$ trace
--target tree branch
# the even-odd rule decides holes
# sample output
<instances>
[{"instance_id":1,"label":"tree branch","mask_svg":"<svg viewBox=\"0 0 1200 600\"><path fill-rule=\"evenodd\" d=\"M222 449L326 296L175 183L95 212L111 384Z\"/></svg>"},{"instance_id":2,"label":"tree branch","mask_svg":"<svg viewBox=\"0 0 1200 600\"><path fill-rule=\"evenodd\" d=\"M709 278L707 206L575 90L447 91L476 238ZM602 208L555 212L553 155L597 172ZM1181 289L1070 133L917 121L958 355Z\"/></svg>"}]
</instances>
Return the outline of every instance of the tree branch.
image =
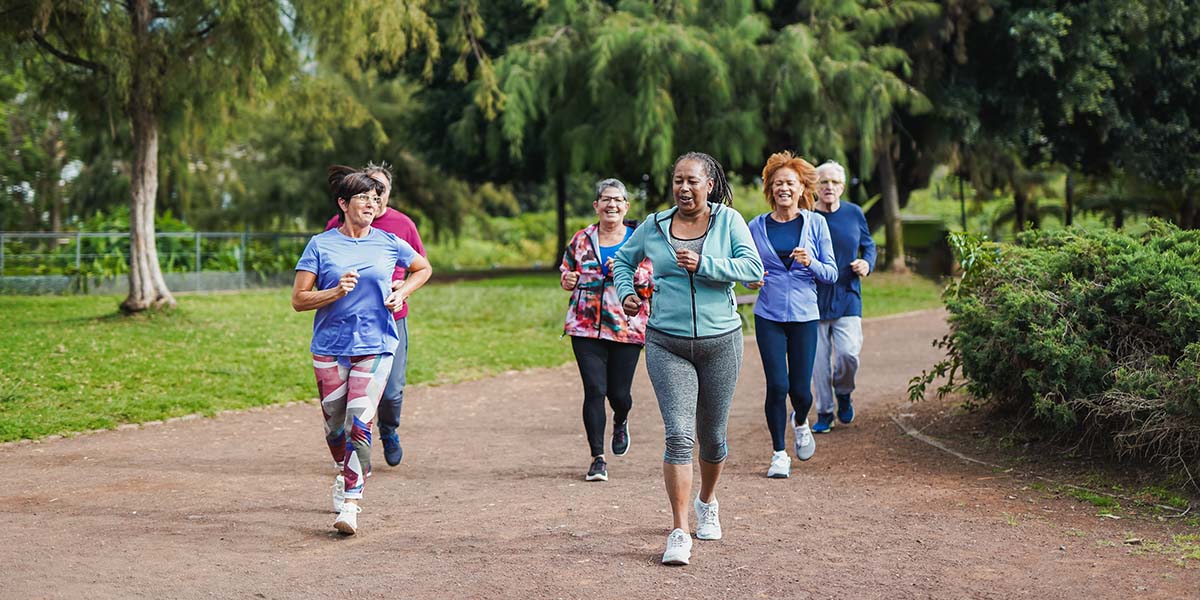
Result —
<instances>
[{"instance_id":1,"label":"tree branch","mask_svg":"<svg viewBox=\"0 0 1200 600\"><path fill-rule=\"evenodd\" d=\"M105 65L84 59L80 57L62 51L52 45L38 32L33 31L33 38L42 48L56 57L65 62L86 68L94 72L101 73L108 73L109 69Z\"/></svg>"}]
</instances>

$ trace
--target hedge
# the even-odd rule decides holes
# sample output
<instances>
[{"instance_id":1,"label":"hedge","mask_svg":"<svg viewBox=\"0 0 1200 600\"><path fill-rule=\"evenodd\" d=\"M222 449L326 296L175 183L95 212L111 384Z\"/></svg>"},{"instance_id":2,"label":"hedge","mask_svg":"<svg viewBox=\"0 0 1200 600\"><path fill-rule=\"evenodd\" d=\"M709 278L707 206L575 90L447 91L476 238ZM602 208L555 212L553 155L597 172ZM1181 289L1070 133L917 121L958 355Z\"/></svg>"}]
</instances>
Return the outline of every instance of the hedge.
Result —
<instances>
[{"instance_id":1,"label":"hedge","mask_svg":"<svg viewBox=\"0 0 1200 600\"><path fill-rule=\"evenodd\" d=\"M1134 455L1162 460L1193 475L1200 474L1200 231L1182 230L1157 219L1140 235L1111 231L1031 231L1018 236L1016 245L1003 245L956 233L951 242L962 268L961 278L949 285L943 297L949 311L950 333L936 344L947 349L947 358L912 381L910 398L923 399L926 387L940 377L949 377L937 392L967 391L970 405L990 404L1029 409L1035 418L1080 441L1097 441L1118 455Z\"/></svg>"}]
</instances>

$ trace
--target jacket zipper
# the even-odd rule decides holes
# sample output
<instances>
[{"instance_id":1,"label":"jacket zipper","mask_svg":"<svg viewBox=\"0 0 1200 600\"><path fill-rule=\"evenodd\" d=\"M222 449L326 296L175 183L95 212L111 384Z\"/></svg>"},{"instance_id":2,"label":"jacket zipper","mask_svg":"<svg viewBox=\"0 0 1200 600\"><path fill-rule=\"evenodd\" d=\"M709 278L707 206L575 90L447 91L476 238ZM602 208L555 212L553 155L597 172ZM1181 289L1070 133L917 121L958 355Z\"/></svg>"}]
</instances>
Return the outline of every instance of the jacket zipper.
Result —
<instances>
[{"instance_id":1,"label":"jacket zipper","mask_svg":"<svg viewBox=\"0 0 1200 600\"><path fill-rule=\"evenodd\" d=\"M689 276L689 283L691 294L691 306L693 330L693 338L698 338L698 328L696 304L696 295L697 293L694 282L695 273L685 269ZM712 225L714 221L716 209L715 205L710 213L710 217L705 232L705 237L710 233ZM663 236L669 247L672 247L667 236L663 234L660 225L661 221L656 217L654 218L657 232Z\"/></svg>"},{"instance_id":2,"label":"jacket zipper","mask_svg":"<svg viewBox=\"0 0 1200 600\"><path fill-rule=\"evenodd\" d=\"M601 339L602 333L603 306L604 296L607 284L607 277L604 276L602 258L598 236L600 230L596 230L594 239L589 236L589 240L593 242L593 249L600 267L602 280L602 286L597 299L597 308L596 323L597 339Z\"/></svg>"}]
</instances>

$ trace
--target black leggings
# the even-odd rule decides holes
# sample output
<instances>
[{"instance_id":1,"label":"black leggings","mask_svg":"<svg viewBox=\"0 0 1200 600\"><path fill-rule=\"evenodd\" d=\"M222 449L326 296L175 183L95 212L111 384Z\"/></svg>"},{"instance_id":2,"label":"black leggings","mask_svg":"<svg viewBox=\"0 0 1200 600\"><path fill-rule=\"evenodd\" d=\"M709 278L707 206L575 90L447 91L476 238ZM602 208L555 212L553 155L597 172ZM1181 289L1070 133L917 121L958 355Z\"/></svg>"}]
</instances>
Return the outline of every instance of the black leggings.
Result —
<instances>
[{"instance_id":1,"label":"black leggings","mask_svg":"<svg viewBox=\"0 0 1200 600\"><path fill-rule=\"evenodd\" d=\"M642 348L641 345L572 336L572 345L584 387L583 419L592 457L604 454L604 434L606 426L606 413L603 401L607 395L613 411L614 423L624 423L632 406L631 385Z\"/></svg>"}]
</instances>

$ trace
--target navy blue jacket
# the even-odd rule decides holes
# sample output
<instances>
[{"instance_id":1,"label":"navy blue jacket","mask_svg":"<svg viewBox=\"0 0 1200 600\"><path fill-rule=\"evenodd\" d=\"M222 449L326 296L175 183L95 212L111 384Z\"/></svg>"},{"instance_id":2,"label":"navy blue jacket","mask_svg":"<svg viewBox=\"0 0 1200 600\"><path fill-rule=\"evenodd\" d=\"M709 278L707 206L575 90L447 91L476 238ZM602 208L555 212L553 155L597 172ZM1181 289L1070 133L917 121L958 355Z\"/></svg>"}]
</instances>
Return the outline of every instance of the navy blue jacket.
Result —
<instances>
[{"instance_id":1,"label":"navy blue jacket","mask_svg":"<svg viewBox=\"0 0 1200 600\"><path fill-rule=\"evenodd\" d=\"M838 273L837 282L830 284L817 282L818 306L821 320L829 320L849 316L862 316L862 307L860 278L850 268L850 263L860 257L868 263L869 272L873 272L876 258L876 248L862 210L854 204L842 199L838 210L830 213L820 212L826 222L831 239Z\"/></svg>"}]
</instances>

